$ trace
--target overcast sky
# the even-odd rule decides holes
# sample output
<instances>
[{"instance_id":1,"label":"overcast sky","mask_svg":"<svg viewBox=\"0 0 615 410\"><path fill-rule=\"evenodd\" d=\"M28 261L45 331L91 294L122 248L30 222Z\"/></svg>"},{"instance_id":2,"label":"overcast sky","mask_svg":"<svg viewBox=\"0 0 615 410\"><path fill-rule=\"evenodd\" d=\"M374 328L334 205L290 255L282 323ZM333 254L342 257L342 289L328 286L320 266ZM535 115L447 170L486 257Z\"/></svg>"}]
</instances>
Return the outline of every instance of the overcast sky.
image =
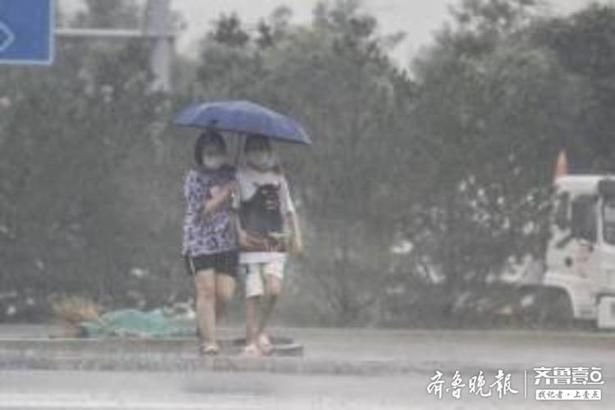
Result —
<instances>
[{"instance_id":1,"label":"overcast sky","mask_svg":"<svg viewBox=\"0 0 615 410\"><path fill-rule=\"evenodd\" d=\"M421 47L429 43L434 30L438 29L447 20L449 4L455 4L460 0L363 0L364 8L377 17L381 25L381 32L388 33L403 31L407 33L406 39L395 52L396 59L403 64ZM178 48L180 52L190 54L195 48L196 41L208 28L212 20L216 19L221 13L236 11L245 23L250 24L257 22L259 18L269 15L277 6L286 5L294 11L294 22L300 23L309 21L312 9L319 0L172 0L172 8L182 14L188 26L178 39ZM592 0L550 0L552 12L560 14L568 13L589 4ZM81 0L59 0L60 6L72 8L79 4Z\"/></svg>"}]
</instances>

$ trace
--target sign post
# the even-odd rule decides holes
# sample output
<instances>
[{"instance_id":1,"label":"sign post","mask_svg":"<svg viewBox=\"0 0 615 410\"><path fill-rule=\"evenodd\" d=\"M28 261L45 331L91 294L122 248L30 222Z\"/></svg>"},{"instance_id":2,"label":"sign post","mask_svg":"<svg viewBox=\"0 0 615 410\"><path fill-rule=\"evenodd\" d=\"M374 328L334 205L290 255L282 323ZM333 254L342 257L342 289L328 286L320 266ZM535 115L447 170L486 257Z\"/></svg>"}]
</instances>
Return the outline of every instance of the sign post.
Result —
<instances>
[{"instance_id":1,"label":"sign post","mask_svg":"<svg viewBox=\"0 0 615 410\"><path fill-rule=\"evenodd\" d=\"M48 65L52 64L54 55L54 0L0 0L0 64L29 64Z\"/></svg>"},{"instance_id":2,"label":"sign post","mask_svg":"<svg viewBox=\"0 0 615 410\"><path fill-rule=\"evenodd\" d=\"M54 12L55 0L0 0L0 64L27 64L50 65L54 59L54 37L117 39L137 38L154 42L150 64L156 78L153 85L155 89L166 92L171 91L171 62L174 50L175 36L171 21L170 0L147 0L143 28L130 30L120 29L55 28L55 17Z\"/></svg>"}]
</instances>

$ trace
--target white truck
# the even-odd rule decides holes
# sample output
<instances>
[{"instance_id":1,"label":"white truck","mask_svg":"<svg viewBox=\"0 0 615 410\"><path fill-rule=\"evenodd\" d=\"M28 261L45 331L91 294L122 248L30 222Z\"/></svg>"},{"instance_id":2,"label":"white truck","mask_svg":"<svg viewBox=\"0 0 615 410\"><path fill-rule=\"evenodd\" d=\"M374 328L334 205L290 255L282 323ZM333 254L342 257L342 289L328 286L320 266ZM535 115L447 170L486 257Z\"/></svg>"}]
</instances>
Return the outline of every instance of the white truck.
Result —
<instances>
[{"instance_id":1,"label":"white truck","mask_svg":"<svg viewBox=\"0 0 615 410\"><path fill-rule=\"evenodd\" d=\"M555 178L554 203L551 220L551 234L547 246L545 259L540 265L534 264L533 268L527 269L518 283L523 290L533 293L534 301L528 305L535 307L533 312L543 316L541 319L554 321L571 319L588 323L600 329L615 329L615 176L599 175L563 175Z\"/></svg>"}]
</instances>

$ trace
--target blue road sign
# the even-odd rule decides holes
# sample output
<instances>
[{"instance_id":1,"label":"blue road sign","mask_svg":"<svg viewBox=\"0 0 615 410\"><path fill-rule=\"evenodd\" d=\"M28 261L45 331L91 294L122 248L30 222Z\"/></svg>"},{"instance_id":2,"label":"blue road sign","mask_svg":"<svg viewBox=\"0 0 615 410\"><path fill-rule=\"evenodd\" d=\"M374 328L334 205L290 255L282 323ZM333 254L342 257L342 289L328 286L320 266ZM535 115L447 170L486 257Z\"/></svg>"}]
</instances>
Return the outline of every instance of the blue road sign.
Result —
<instances>
[{"instance_id":1,"label":"blue road sign","mask_svg":"<svg viewBox=\"0 0 615 410\"><path fill-rule=\"evenodd\" d=\"M0 0L0 63L9 64L51 64L53 60L54 49L54 0Z\"/></svg>"}]
</instances>

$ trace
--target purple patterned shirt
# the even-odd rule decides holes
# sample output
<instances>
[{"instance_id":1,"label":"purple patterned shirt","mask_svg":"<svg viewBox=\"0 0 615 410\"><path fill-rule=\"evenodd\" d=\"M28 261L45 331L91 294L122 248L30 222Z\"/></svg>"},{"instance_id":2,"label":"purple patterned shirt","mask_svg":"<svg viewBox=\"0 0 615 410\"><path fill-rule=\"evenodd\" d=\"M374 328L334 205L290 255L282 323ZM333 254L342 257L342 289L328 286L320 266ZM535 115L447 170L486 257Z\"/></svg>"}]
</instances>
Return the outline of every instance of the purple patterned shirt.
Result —
<instances>
[{"instance_id":1,"label":"purple patterned shirt","mask_svg":"<svg viewBox=\"0 0 615 410\"><path fill-rule=\"evenodd\" d=\"M184 193L187 203L183 228L183 235L182 254L192 256L212 254L235 250L238 248L238 242L235 223L235 212L232 208L232 204L230 200L208 216L203 213L205 202L212 197L212 191L227 183L235 180L235 169L229 166L225 166L213 172L202 168L190 170L186 175L184 187Z\"/></svg>"}]
</instances>

